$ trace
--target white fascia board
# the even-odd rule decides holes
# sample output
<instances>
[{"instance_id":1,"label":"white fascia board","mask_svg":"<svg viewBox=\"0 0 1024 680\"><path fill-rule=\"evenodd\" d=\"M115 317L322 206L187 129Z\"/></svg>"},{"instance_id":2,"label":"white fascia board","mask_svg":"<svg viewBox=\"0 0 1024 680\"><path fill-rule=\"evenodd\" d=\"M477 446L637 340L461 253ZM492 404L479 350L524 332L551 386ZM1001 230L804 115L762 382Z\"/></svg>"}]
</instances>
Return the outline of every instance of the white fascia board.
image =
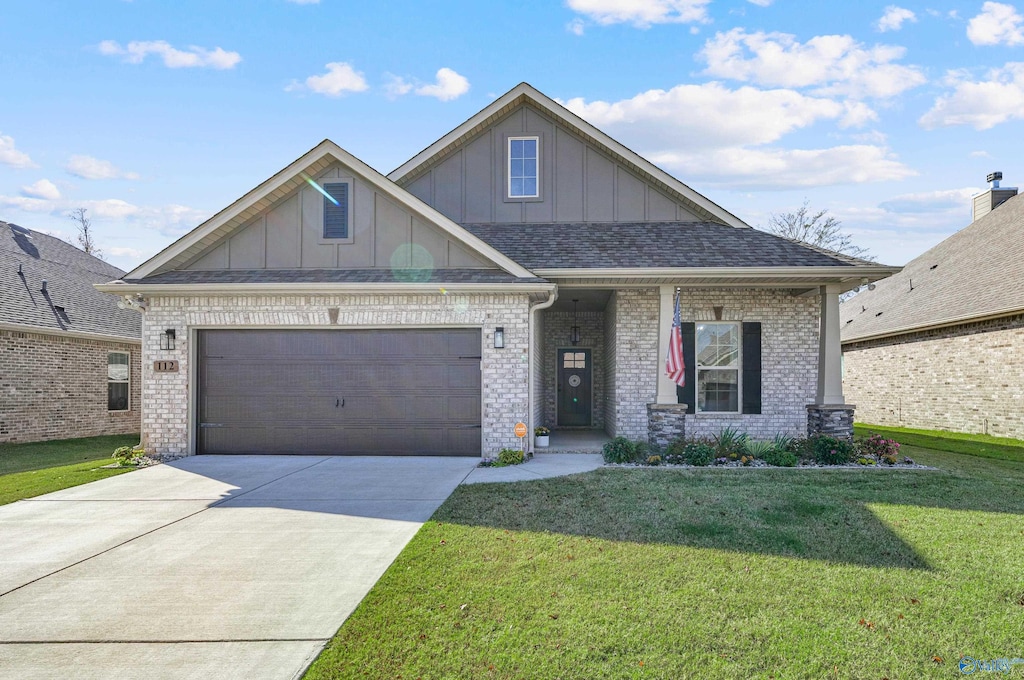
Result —
<instances>
[{"instance_id":1,"label":"white fascia board","mask_svg":"<svg viewBox=\"0 0 1024 680\"><path fill-rule=\"evenodd\" d=\"M533 278L534 274L473 235L390 180L330 140L325 140L311 150L279 172L141 265L127 274L125 278L137 279L146 277L222 226L241 212L293 179L308 166L327 155L348 166L393 199L438 227L460 242L512 275L523 278Z\"/></svg>"},{"instance_id":2,"label":"white fascia board","mask_svg":"<svg viewBox=\"0 0 1024 680\"><path fill-rule=\"evenodd\" d=\"M950 327L967 323L975 323L1024 313L1024 308L1016 307L1000 311L979 315L967 315L935 323L911 325L874 333L842 339L841 343L845 345L894 336L910 334L923 331Z\"/></svg>"},{"instance_id":3,"label":"white fascia board","mask_svg":"<svg viewBox=\"0 0 1024 680\"><path fill-rule=\"evenodd\" d=\"M565 278L661 278L692 279L723 278L769 279L782 277L832 281L859 280L866 278L870 281L887 277L900 271L901 267L875 266L826 267L775 267L639 268L538 268L532 271L539 277L552 279Z\"/></svg>"},{"instance_id":4,"label":"white fascia board","mask_svg":"<svg viewBox=\"0 0 1024 680\"><path fill-rule=\"evenodd\" d=\"M112 342L126 344L141 345L141 339L131 337L76 331L70 331L53 328L20 324L0 323L0 330L66 337Z\"/></svg>"},{"instance_id":5,"label":"white fascia board","mask_svg":"<svg viewBox=\"0 0 1024 680\"><path fill-rule=\"evenodd\" d=\"M276 293L292 295L309 293L314 294L386 293L391 294L435 294L441 291L464 293L526 293L551 291L557 287L554 283L361 283L204 283L155 284L114 282L105 284L93 284L101 292L123 295L130 294L181 295L210 293L239 294L265 294Z\"/></svg>"},{"instance_id":6,"label":"white fascia board","mask_svg":"<svg viewBox=\"0 0 1024 680\"><path fill-rule=\"evenodd\" d=\"M438 153L524 94L533 104L557 120L561 120L580 129L613 152L671 188L683 197L717 217L729 226L740 228L752 228L742 220L633 151L537 90L526 82L519 84L430 146L389 174L388 178L397 183L414 170L430 160Z\"/></svg>"}]
</instances>

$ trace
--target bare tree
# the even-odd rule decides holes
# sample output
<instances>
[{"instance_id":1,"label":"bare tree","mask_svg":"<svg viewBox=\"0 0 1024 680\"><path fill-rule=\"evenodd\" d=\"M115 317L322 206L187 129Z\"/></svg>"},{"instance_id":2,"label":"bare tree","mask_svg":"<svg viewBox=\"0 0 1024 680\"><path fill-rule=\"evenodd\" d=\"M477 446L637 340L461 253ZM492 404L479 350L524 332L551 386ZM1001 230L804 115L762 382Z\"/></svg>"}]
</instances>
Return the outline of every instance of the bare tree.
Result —
<instances>
[{"instance_id":1,"label":"bare tree","mask_svg":"<svg viewBox=\"0 0 1024 680\"><path fill-rule=\"evenodd\" d=\"M87 209L80 207L70 211L67 215L70 220L75 223L77 231L76 239L79 247L87 253L98 258L102 258L102 252L96 244L94 238L91 228L91 221L87 215Z\"/></svg>"},{"instance_id":2,"label":"bare tree","mask_svg":"<svg viewBox=\"0 0 1024 680\"><path fill-rule=\"evenodd\" d=\"M855 245L850 235L842 231L841 222L833 216L829 216L826 209L815 212L811 211L806 198L802 207L793 212L776 214L770 216L766 230L777 235L850 256L871 260L868 249Z\"/></svg>"}]
</instances>

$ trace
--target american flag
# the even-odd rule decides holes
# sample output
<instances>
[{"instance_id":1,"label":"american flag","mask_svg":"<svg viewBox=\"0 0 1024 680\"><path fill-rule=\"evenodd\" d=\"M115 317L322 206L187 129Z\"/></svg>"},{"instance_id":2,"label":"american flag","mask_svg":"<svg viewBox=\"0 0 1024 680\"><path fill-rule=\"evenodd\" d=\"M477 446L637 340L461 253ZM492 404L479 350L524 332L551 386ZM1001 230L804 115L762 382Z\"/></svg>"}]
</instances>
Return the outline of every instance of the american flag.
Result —
<instances>
[{"instance_id":1,"label":"american flag","mask_svg":"<svg viewBox=\"0 0 1024 680\"><path fill-rule=\"evenodd\" d=\"M685 366L682 349L681 320L679 295L676 294L674 313L666 361L666 373L680 387L685 386Z\"/></svg>"}]
</instances>

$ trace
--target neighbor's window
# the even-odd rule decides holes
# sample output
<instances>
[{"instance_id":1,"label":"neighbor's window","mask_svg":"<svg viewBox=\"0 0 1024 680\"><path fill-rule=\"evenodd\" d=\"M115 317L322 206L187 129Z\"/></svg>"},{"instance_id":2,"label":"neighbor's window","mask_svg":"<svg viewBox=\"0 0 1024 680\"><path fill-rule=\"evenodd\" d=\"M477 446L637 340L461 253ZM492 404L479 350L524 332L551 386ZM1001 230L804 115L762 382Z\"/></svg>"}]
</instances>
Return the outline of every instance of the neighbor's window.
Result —
<instances>
[{"instance_id":1,"label":"neighbor's window","mask_svg":"<svg viewBox=\"0 0 1024 680\"><path fill-rule=\"evenodd\" d=\"M534 198L539 197L538 153L539 137L509 137L508 142L508 197L513 198Z\"/></svg>"},{"instance_id":2,"label":"neighbor's window","mask_svg":"<svg viewBox=\"0 0 1024 680\"><path fill-rule=\"evenodd\" d=\"M704 323L697 325L696 332L697 410L703 412L739 412L740 340L740 325L731 323Z\"/></svg>"},{"instance_id":3,"label":"neighbor's window","mask_svg":"<svg viewBox=\"0 0 1024 680\"><path fill-rule=\"evenodd\" d=\"M349 235L349 182L333 182L324 184L323 189L330 197L324 196L324 214L323 239L347 239Z\"/></svg>"},{"instance_id":4,"label":"neighbor's window","mask_svg":"<svg viewBox=\"0 0 1024 680\"><path fill-rule=\"evenodd\" d=\"M129 411L129 382L130 378L129 367L129 352L108 352L108 411Z\"/></svg>"}]
</instances>

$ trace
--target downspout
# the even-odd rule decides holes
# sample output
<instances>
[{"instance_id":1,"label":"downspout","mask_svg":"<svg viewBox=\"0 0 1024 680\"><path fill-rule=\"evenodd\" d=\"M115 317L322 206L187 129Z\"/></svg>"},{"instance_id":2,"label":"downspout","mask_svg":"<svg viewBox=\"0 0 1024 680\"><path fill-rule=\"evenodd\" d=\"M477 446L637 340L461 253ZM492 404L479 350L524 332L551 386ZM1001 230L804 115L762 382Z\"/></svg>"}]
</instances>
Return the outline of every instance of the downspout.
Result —
<instances>
[{"instance_id":1,"label":"downspout","mask_svg":"<svg viewBox=\"0 0 1024 680\"><path fill-rule=\"evenodd\" d=\"M528 359L529 363L528 374L528 430L527 434L529 443L528 450L531 456L534 452L534 438L529 433L533 432L535 426L533 406L535 398L534 390L535 380L535 373L538 368L534 359L535 353L533 349L534 337L533 332L536 325L536 313L552 306L558 298L558 290L556 286L549 291L547 300L531 305L528 318L528 331L529 345ZM536 354L541 354L542 346ZM543 339L540 339L541 345L543 345Z\"/></svg>"}]
</instances>

